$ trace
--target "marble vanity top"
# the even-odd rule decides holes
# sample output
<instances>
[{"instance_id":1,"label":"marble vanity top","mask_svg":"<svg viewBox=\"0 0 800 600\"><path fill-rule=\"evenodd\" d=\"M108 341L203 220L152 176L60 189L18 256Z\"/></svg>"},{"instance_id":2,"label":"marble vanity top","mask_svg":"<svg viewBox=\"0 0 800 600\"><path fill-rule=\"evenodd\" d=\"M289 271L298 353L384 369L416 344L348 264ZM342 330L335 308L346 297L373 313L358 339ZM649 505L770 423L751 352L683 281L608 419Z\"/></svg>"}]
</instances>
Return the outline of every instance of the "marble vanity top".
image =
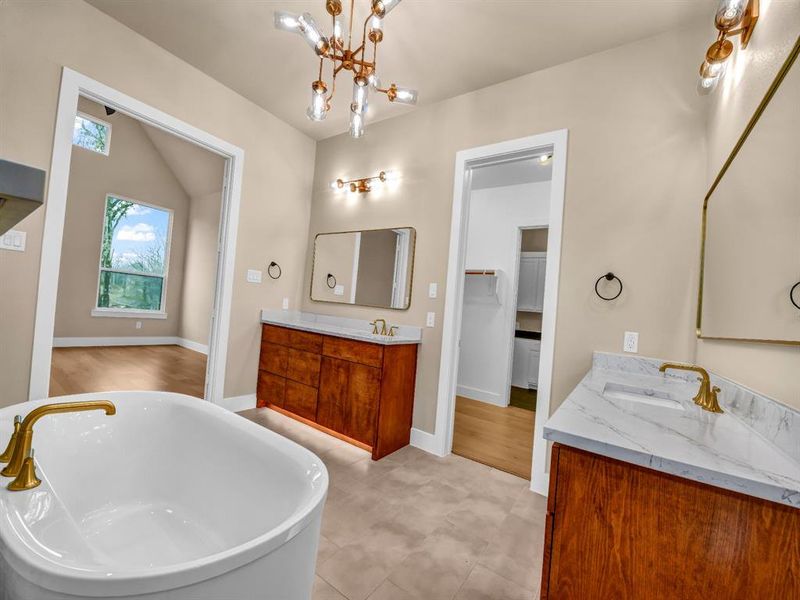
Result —
<instances>
[{"instance_id":1,"label":"marble vanity top","mask_svg":"<svg viewBox=\"0 0 800 600\"><path fill-rule=\"evenodd\" d=\"M698 388L696 374L680 371L657 372L662 360L598 353L594 355L592 369L544 425L544 437L555 442L704 483L795 507L800 508L800 412L792 409L721 377L712 374L712 382L722 388L718 399L725 413L715 414L704 411L691 401ZM628 392L645 390L648 396L625 397Z\"/></svg>"},{"instance_id":2,"label":"marble vanity top","mask_svg":"<svg viewBox=\"0 0 800 600\"><path fill-rule=\"evenodd\" d=\"M297 311L269 310L264 309L261 314L262 323L351 339L385 345L410 344L420 344L422 337L422 331L420 327L399 325L394 336L376 335L371 332L373 328L369 321L330 316Z\"/></svg>"}]
</instances>

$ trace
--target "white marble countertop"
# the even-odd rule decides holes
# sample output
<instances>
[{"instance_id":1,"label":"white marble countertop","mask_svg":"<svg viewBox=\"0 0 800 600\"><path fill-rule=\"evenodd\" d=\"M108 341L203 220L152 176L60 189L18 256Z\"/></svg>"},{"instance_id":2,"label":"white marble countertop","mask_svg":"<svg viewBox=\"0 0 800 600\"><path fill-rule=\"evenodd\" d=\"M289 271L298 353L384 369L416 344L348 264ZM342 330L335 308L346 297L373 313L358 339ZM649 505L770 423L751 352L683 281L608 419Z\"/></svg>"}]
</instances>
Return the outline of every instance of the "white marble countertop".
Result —
<instances>
[{"instance_id":1,"label":"white marble countertop","mask_svg":"<svg viewBox=\"0 0 800 600\"><path fill-rule=\"evenodd\" d=\"M272 310L264 309L261 314L261 322L288 328L385 345L420 344L422 339L422 331L420 327L409 326L403 325L399 326L394 336L378 335L372 333L373 328L368 321L296 311Z\"/></svg>"},{"instance_id":2,"label":"white marble countertop","mask_svg":"<svg viewBox=\"0 0 800 600\"><path fill-rule=\"evenodd\" d=\"M595 353L593 368L544 425L545 438L562 444L704 483L795 507L800 508L800 462L787 445L770 440L759 431L775 431L774 427L758 427L738 416L735 406L729 405L725 397L732 402L737 394L732 392L733 383L726 380L718 399L725 413L715 414L702 410L692 400L698 388L695 374L669 371L666 376L657 372L661 360ZM604 394L607 384L637 387L664 394L677 401L676 408L645 404L638 401L611 398ZM777 405L773 411L762 411L763 415L776 414L783 429L800 425L796 411L771 400L766 401ZM797 438L799 430L781 432L785 438ZM722 378L712 377L715 384Z\"/></svg>"}]
</instances>

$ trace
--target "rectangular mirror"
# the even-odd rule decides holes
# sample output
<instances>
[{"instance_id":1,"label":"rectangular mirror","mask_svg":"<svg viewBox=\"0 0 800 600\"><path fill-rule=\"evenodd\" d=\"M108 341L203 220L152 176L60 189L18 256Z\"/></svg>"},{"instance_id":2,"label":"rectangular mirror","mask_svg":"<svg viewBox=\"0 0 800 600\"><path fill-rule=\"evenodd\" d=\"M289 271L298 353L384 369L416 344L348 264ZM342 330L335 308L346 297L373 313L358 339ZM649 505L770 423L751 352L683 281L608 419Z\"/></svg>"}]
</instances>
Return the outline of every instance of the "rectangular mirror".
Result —
<instances>
[{"instance_id":1,"label":"rectangular mirror","mask_svg":"<svg viewBox=\"0 0 800 600\"><path fill-rule=\"evenodd\" d=\"M404 310L410 307L416 232L414 228L401 228L318 234L315 239L310 295L313 301L338 303Z\"/></svg>"},{"instance_id":2,"label":"rectangular mirror","mask_svg":"<svg viewBox=\"0 0 800 600\"><path fill-rule=\"evenodd\" d=\"M800 68L792 67L799 51L796 45L721 171L705 200L703 226L703 245L697 325L699 338L800 344Z\"/></svg>"}]
</instances>

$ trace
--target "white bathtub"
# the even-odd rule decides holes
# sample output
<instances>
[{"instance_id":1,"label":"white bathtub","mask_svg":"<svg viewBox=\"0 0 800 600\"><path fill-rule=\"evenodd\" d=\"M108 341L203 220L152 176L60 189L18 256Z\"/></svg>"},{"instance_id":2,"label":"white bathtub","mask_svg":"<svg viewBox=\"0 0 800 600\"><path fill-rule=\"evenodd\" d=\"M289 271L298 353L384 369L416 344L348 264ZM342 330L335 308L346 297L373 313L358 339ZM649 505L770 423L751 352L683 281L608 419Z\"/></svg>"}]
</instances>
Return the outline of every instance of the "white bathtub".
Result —
<instances>
[{"instance_id":1,"label":"white bathtub","mask_svg":"<svg viewBox=\"0 0 800 600\"><path fill-rule=\"evenodd\" d=\"M34 427L33 443L41 485L29 491L11 492L5 488L11 479L0 477L0 597L4 600L65 600L79 598L103 598L191 600L306 600L311 597L322 510L328 486L328 474L321 460L309 451L271 431L209 403L183 395L154 392L117 392L59 397L46 402L106 399L116 403L117 415L107 416L101 411L44 416ZM15 414L24 414L45 402L30 402L0 410L0 446L6 447Z\"/></svg>"}]
</instances>

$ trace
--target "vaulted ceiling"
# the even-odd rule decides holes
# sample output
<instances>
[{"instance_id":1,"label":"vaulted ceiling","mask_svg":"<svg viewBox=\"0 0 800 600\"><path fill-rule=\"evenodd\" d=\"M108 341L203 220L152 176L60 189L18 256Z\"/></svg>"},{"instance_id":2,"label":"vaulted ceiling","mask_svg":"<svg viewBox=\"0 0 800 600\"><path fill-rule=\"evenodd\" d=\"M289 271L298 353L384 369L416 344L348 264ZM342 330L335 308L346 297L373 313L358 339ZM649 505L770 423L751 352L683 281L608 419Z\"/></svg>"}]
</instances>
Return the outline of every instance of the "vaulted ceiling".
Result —
<instances>
[{"instance_id":1,"label":"vaulted ceiling","mask_svg":"<svg viewBox=\"0 0 800 600\"><path fill-rule=\"evenodd\" d=\"M656 34L681 25L708 22L711 27L716 0L406 0L384 20L385 37L378 54L378 71L383 83L393 82L420 90L420 104L428 104ZM330 26L323 0L89 0L86 1L317 140L347 131L351 84L349 77L340 77L338 94L328 118L322 123L311 123L304 114L310 98L310 84L316 77L319 61L300 37L273 29L273 11L310 12L328 33ZM367 122L392 117L414 108L389 103L384 96L371 101ZM371 0L356 0L356 22L365 20Z\"/></svg>"}]
</instances>

